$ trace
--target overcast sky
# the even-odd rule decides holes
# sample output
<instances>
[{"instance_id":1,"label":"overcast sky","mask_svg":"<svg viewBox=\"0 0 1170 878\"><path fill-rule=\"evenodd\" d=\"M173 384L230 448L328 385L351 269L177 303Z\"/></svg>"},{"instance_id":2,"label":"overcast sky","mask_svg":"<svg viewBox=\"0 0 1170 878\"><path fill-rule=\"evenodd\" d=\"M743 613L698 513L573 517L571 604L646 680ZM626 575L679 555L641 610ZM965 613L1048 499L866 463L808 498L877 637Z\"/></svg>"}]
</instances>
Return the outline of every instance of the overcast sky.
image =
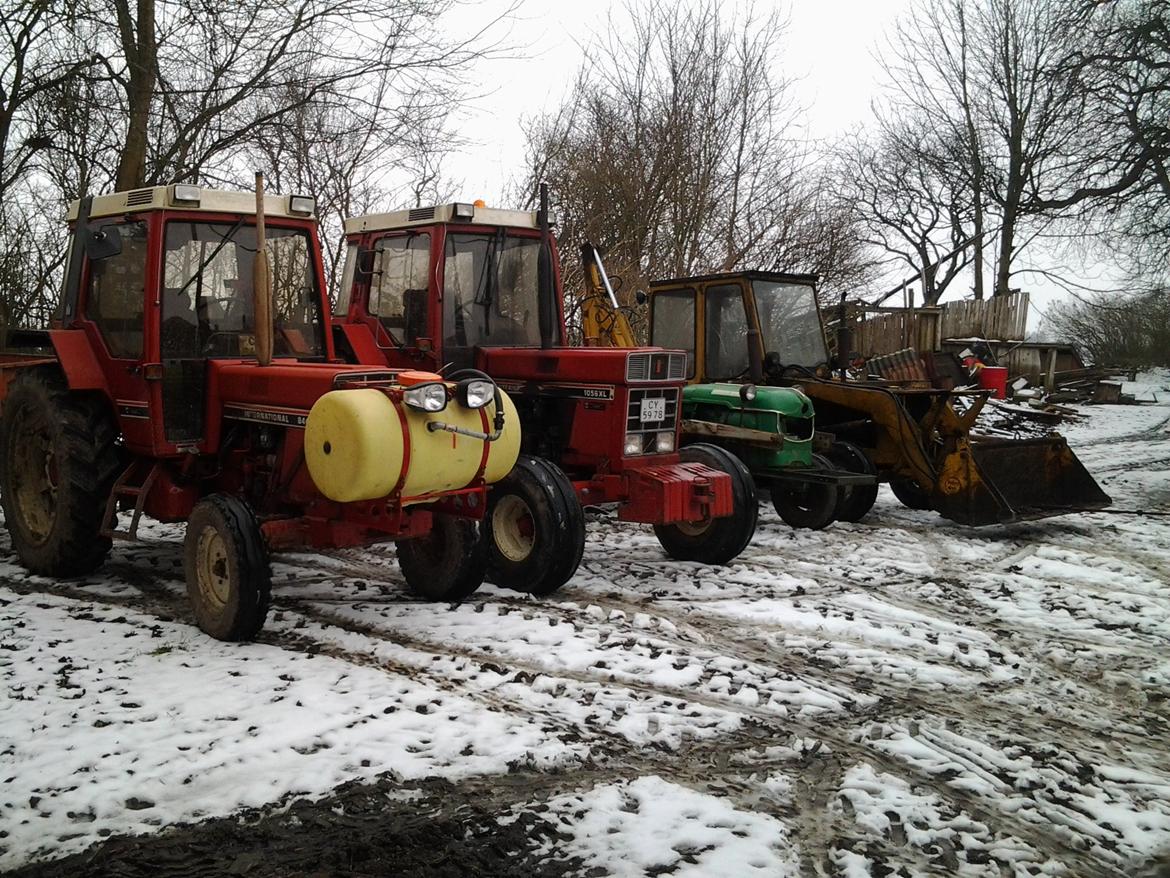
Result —
<instances>
[{"instance_id":1,"label":"overcast sky","mask_svg":"<svg viewBox=\"0 0 1170 878\"><path fill-rule=\"evenodd\" d=\"M565 97L582 60L581 47L593 33L605 28L609 1L524 0L506 38L524 57L486 62L481 66L486 94L470 106L463 131L476 142L472 147L451 159L449 171L456 181L462 181L466 195L476 192L487 198L498 198L507 182L520 174L523 145L521 119L555 107ZM877 71L872 51L888 26L908 4L908 0L762 0L753 5L761 16L776 8L791 22L775 62L777 75L795 80L794 89L798 102L808 110L803 115L810 136L820 139L866 120ZM470 21L486 21L510 5L504 0L486 0L478 5ZM722 5L726 13L748 4L727 2Z\"/></svg>"},{"instance_id":2,"label":"overcast sky","mask_svg":"<svg viewBox=\"0 0 1170 878\"><path fill-rule=\"evenodd\" d=\"M568 92L582 61L582 45L588 43L592 34L605 28L611 3L598 0L523 0L504 40L515 47L514 57L483 62L477 74L484 93L472 101L459 126L471 143L467 149L451 157L445 168L460 198L482 198L501 207L506 186L522 174L524 141L521 120L556 107ZM761 16L777 8L790 22L775 61L777 76L793 80L793 89L809 139L825 139L867 122L881 69L874 59L897 18L911 7L911 0L758 0L752 5ZM1051 285L1023 277L1019 283L1032 293L1031 329L1036 329L1042 309L1061 293ZM469 28L481 26L508 8L509 0L484 0L462 13L462 23ZM727 15L748 5L740 0L728 0L720 7Z\"/></svg>"}]
</instances>

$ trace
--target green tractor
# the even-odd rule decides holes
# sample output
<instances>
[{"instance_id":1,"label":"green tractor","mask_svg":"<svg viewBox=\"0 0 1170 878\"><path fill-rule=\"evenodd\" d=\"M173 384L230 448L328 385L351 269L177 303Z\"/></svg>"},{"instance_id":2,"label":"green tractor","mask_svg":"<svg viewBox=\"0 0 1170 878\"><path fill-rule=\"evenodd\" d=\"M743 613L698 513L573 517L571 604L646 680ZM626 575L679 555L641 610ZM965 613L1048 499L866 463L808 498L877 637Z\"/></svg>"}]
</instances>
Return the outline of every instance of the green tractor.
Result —
<instances>
[{"instance_id":1,"label":"green tractor","mask_svg":"<svg viewBox=\"0 0 1170 878\"><path fill-rule=\"evenodd\" d=\"M871 509L877 492L874 477L889 484L895 496L909 508L934 510L947 519L970 526L999 524L1103 508L1112 502L1058 434L1024 440L985 437L971 431L988 392L958 391L875 379L845 380L833 373L813 275L750 271L655 281L650 288L651 343L689 353L684 416L692 419L685 435L720 438L746 461L759 482L770 482L777 509L791 524L793 508L812 514L814 498L827 508L836 493L838 518L857 521ZM812 469L798 468L792 458L775 457L775 467L768 464L766 448L797 446L812 436ZM770 395L787 392L807 406L807 426L792 415L795 404ZM812 434L811 413L814 405L822 433ZM749 380L741 397L735 398L736 383ZM866 479L851 483L841 469Z\"/></svg>"},{"instance_id":2,"label":"green tractor","mask_svg":"<svg viewBox=\"0 0 1170 878\"><path fill-rule=\"evenodd\" d=\"M860 450L815 433L813 402L798 388L726 383L691 384L684 389L682 433L685 441L714 442L729 449L747 465L761 490L769 489L776 512L791 527L821 529L838 519L857 520L869 510L877 494L877 477Z\"/></svg>"}]
</instances>

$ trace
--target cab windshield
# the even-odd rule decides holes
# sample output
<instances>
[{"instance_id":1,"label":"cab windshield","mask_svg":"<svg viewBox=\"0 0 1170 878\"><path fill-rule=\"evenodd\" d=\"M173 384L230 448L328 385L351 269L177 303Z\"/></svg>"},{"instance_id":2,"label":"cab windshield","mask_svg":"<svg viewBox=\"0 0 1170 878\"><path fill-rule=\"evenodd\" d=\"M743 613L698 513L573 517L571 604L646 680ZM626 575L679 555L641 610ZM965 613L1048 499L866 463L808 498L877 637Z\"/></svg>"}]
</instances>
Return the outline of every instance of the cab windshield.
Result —
<instances>
[{"instance_id":1,"label":"cab windshield","mask_svg":"<svg viewBox=\"0 0 1170 878\"><path fill-rule=\"evenodd\" d=\"M162 277L162 314L161 343L163 359L196 359L206 357L254 356L256 340L253 276L257 250L256 227L242 223L182 222L168 222ZM309 237L305 231L268 226L266 241L273 297L273 347L275 356L303 358L323 357L324 349L319 292Z\"/></svg>"},{"instance_id":2,"label":"cab windshield","mask_svg":"<svg viewBox=\"0 0 1170 878\"><path fill-rule=\"evenodd\" d=\"M444 359L460 363L470 363L472 349L477 346L536 346L540 345L538 279L539 238L507 236L501 230L494 234L450 234L446 236L443 263L443 301Z\"/></svg>"},{"instance_id":3,"label":"cab windshield","mask_svg":"<svg viewBox=\"0 0 1170 878\"><path fill-rule=\"evenodd\" d=\"M829 360L815 298L814 286L807 284L755 280L753 286L765 351L778 353L782 365L798 365L812 368Z\"/></svg>"}]
</instances>

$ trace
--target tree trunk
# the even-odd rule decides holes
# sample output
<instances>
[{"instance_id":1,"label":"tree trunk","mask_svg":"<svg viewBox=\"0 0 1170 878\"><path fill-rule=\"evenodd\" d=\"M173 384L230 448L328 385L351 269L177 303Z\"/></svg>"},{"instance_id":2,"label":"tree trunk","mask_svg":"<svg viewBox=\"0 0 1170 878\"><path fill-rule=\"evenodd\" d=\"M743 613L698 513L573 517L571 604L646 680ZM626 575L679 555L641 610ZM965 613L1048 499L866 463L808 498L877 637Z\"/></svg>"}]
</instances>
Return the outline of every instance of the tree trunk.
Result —
<instances>
[{"instance_id":1,"label":"tree trunk","mask_svg":"<svg viewBox=\"0 0 1170 878\"><path fill-rule=\"evenodd\" d=\"M154 0L137 0L137 20L130 15L129 0L114 0L123 50L128 63L129 81L127 86L128 120L125 142L121 153L114 187L119 191L141 187L146 183L146 158L150 112L157 81L157 51Z\"/></svg>"},{"instance_id":2,"label":"tree trunk","mask_svg":"<svg viewBox=\"0 0 1170 878\"><path fill-rule=\"evenodd\" d=\"M998 259L995 285L993 296L1008 295L1011 272L1011 264L1014 246L1014 235L1017 218L1016 201L1009 199L1005 207L1002 228L1000 234Z\"/></svg>"},{"instance_id":3,"label":"tree trunk","mask_svg":"<svg viewBox=\"0 0 1170 878\"><path fill-rule=\"evenodd\" d=\"M983 196L981 182L977 185L974 192L975 199L974 206L974 240L973 244L974 250L973 264L974 278L974 296L976 300L982 300L984 296L983 234L984 230L984 218L982 200Z\"/></svg>"}]
</instances>

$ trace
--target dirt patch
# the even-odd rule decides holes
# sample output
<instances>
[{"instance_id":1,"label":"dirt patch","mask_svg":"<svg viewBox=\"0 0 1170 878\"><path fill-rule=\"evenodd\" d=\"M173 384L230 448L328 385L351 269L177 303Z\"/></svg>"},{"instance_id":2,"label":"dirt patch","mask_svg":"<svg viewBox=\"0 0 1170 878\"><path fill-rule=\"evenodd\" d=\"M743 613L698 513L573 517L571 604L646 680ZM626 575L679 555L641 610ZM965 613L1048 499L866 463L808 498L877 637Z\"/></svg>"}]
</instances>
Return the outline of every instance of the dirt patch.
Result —
<instances>
[{"instance_id":1,"label":"dirt patch","mask_svg":"<svg viewBox=\"0 0 1170 878\"><path fill-rule=\"evenodd\" d=\"M561 837L554 825L536 814L521 810L519 818L502 823L496 819L510 807L499 798L502 790L511 789L519 803L531 797L531 787L524 783L502 785L487 799L442 780L403 784L387 778L373 784L350 784L317 801L298 800L286 805L175 827L153 836L114 837L82 853L46 863L33 864L9 874L14 878L102 878L108 876L186 878L229 876L272 878L288 876L425 876L429 878L463 878L468 875L537 878L588 873L579 861L556 854Z\"/></svg>"}]
</instances>

